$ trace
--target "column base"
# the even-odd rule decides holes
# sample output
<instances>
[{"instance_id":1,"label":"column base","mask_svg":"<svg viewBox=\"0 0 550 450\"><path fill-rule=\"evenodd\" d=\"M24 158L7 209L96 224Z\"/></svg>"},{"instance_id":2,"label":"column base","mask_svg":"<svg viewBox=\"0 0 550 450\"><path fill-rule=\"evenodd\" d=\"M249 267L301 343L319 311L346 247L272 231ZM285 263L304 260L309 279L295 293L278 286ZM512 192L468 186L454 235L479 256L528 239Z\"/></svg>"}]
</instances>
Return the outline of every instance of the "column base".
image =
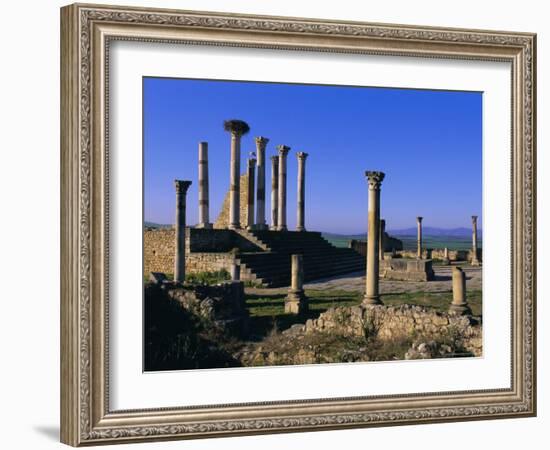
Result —
<instances>
[{"instance_id":1,"label":"column base","mask_svg":"<svg viewBox=\"0 0 550 450\"><path fill-rule=\"evenodd\" d=\"M241 228L240 224L229 224L228 227L228 229L236 230L237 229L241 229Z\"/></svg>"},{"instance_id":2,"label":"column base","mask_svg":"<svg viewBox=\"0 0 550 450\"><path fill-rule=\"evenodd\" d=\"M305 227L297 227L296 230L298 232L306 232L307 230L306 231Z\"/></svg>"},{"instance_id":3,"label":"column base","mask_svg":"<svg viewBox=\"0 0 550 450\"><path fill-rule=\"evenodd\" d=\"M281 226L277 227L277 231L288 231L288 229L286 225L285 226Z\"/></svg>"},{"instance_id":4,"label":"column base","mask_svg":"<svg viewBox=\"0 0 550 450\"><path fill-rule=\"evenodd\" d=\"M289 290L289 291L285 299L284 311L288 314L301 314L308 311L308 305L307 298L303 290Z\"/></svg>"},{"instance_id":5,"label":"column base","mask_svg":"<svg viewBox=\"0 0 550 450\"><path fill-rule=\"evenodd\" d=\"M255 224L254 227L255 230L267 230L270 228L265 224Z\"/></svg>"},{"instance_id":6,"label":"column base","mask_svg":"<svg viewBox=\"0 0 550 450\"><path fill-rule=\"evenodd\" d=\"M213 224L211 223L200 223L196 225L195 228L200 229L213 229Z\"/></svg>"},{"instance_id":7,"label":"column base","mask_svg":"<svg viewBox=\"0 0 550 450\"><path fill-rule=\"evenodd\" d=\"M458 315L471 315L472 313L471 309L470 308L467 303L466 303L459 305L451 304L449 308L449 314Z\"/></svg>"},{"instance_id":8,"label":"column base","mask_svg":"<svg viewBox=\"0 0 550 450\"><path fill-rule=\"evenodd\" d=\"M269 227L269 230L274 231L278 231L278 227L277 225L273 225Z\"/></svg>"},{"instance_id":9,"label":"column base","mask_svg":"<svg viewBox=\"0 0 550 450\"><path fill-rule=\"evenodd\" d=\"M381 300L379 295L374 296L370 295L365 295L363 299L362 304L371 305L382 305L383 303Z\"/></svg>"}]
</instances>

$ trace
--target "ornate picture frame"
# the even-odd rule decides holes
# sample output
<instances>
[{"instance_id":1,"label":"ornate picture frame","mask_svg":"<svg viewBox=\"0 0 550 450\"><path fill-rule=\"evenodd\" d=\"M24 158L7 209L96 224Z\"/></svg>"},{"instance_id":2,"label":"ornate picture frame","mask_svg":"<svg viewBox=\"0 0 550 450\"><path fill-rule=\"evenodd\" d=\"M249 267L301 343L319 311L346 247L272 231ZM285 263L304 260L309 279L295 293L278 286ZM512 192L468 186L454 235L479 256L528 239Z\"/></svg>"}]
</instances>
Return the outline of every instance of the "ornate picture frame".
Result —
<instances>
[{"instance_id":1,"label":"ornate picture frame","mask_svg":"<svg viewBox=\"0 0 550 450\"><path fill-rule=\"evenodd\" d=\"M160 440L319 430L532 416L536 414L536 232L536 35L529 33L440 28L219 13L74 4L61 9L61 435L62 442L74 446ZM504 61L511 64L512 195L511 384L509 388L364 397L320 399L115 411L109 407L109 387L108 218L109 198L108 143L109 131L107 70L110 44L117 40L169 43L199 43L213 46L453 59L468 61Z\"/></svg>"}]
</instances>

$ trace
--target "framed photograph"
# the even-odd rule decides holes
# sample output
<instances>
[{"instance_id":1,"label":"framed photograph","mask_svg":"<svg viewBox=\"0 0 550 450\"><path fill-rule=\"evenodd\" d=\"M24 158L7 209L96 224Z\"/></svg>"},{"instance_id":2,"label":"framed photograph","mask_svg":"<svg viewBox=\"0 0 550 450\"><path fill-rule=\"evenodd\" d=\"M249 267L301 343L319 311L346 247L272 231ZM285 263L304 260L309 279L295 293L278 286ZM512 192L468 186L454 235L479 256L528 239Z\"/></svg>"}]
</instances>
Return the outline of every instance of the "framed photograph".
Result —
<instances>
[{"instance_id":1,"label":"framed photograph","mask_svg":"<svg viewBox=\"0 0 550 450\"><path fill-rule=\"evenodd\" d=\"M61 263L61 441L72 446L531 416L536 415L535 280L536 275L535 146L536 35L530 33L442 28L75 4L61 9Z\"/></svg>"}]
</instances>

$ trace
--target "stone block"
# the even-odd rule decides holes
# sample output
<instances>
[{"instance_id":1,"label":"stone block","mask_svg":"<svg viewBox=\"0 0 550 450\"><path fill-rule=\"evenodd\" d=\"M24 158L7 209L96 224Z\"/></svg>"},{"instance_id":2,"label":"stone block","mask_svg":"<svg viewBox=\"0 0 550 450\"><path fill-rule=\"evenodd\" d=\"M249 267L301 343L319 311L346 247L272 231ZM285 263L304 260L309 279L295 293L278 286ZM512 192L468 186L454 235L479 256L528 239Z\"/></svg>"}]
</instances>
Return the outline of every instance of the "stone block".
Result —
<instances>
[{"instance_id":1,"label":"stone block","mask_svg":"<svg viewBox=\"0 0 550 450\"><path fill-rule=\"evenodd\" d=\"M391 258L380 261L380 277L387 279L405 281L430 281L435 278L432 266L432 261L424 259L407 259Z\"/></svg>"}]
</instances>

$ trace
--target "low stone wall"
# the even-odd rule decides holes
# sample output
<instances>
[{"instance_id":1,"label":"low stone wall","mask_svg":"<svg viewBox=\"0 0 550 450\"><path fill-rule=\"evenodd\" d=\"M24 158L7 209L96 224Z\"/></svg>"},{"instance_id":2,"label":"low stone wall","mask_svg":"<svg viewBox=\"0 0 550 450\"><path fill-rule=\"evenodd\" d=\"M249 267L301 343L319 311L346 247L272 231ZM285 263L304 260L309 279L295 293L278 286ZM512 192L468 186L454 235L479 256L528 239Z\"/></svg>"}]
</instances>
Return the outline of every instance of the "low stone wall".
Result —
<instances>
[{"instance_id":1,"label":"low stone wall","mask_svg":"<svg viewBox=\"0 0 550 450\"><path fill-rule=\"evenodd\" d=\"M448 250L449 260L452 261L471 261L472 254L471 250ZM431 259L435 259L444 260L444 249L431 249ZM415 250L405 250L400 252L401 256L405 258L416 258L417 254ZM429 257L428 252L425 248L423 251L423 258L425 259ZM481 262L482 258L482 249L478 249L478 258Z\"/></svg>"},{"instance_id":2,"label":"low stone wall","mask_svg":"<svg viewBox=\"0 0 550 450\"><path fill-rule=\"evenodd\" d=\"M384 241L384 252L391 252L394 250L399 251L403 249L403 245L402 241L396 238L389 236L388 233L383 233L385 234ZM355 251L360 254L366 257L367 245L366 240L354 240L349 240L348 246Z\"/></svg>"},{"instance_id":3,"label":"low stone wall","mask_svg":"<svg viewBox=\"0 0 550 450\"><path fill-rule=\"evenodd\" d=\"M186 272L193 273L225 269L229 271L234 258L229 252L235 248L245 252L262 250L257 244L248 240L243 233L231 230L186 228ZM144 273L156 272L173 273L174 267L175 233L174 228L160 228L158 229L145 229L144 234Z\"/></svg>"},{"instance_id":4,"label":"low stone wall","mask_svg":"<svg viewBox=\"0 0 550 450\"><path fill-rule=\"evenodd\" d=\"M431 260L421 259L423 260L413 259L390 258L380 261L380 277L386 279L404 281L432 281L435 277Z\"/></svg>"},{"instance_id":5,"label":"low stone wall","mask_svg":"<svg viewBox=\"0 0 550 450\"><path fill-rule=\"evenodd\" d=\"M294 329L293 332L312 333L316 332L340 334L346 336L361 336L374 335L379 339L389 341L394 339L416 337L420 338L440 336L455 336L459 339L466 350L477 356L482 356L482 328L479 320L470 316L458 316L446 313L441 313L425 307L411 305L391 306L376 305L372 306L338 307L330 309L323 313L316 319L311 319L307 321L301 330Z\"/></svg>"}]
</instances>

